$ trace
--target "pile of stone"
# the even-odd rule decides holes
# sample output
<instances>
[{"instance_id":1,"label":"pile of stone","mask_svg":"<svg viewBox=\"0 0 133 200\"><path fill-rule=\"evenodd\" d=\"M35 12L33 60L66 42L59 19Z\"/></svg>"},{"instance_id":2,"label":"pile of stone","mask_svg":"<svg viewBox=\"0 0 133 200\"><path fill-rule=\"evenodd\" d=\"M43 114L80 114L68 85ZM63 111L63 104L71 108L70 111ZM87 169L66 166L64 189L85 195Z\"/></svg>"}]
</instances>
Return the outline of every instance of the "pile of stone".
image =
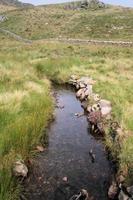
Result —
<instances>
[{"instance_id":1,"label":"pile of stone","mask_svg":"<svg viewBox=\"0 0 133 200\"><path fill-rule=\"evenodd\" d=\"M104 121L110 119L111 117L111 111L112 109L111 102L105 99L103 99L97 94L93 92L93 86L95 83L95 82L92 78L86 77L78 78L77 76L73 75L72 75L69 81L69 83L75 87L77 91L76 92L76 97L79 98L82 103L83 104L81 104L85 111L87 115L87 118L90 124L93 131L97 132L104 133Z\"/></svg>"},{"instance_id":2,"label":"pile of stone","mask_svg":"<svg viewBox=\"0 0 133 200\"><path fill-rule=\"evenodd\" d=\"M87 118L91 127L91 130L96 133L104 135L105 131L106 127L107 127L111 130L112 140L113 142L117 142L118 146L121 150L121 144L124 138L126 137L125 130L122 129L118 123L113 121L111 115L112 107L111 102L105 99L102 99L99 94L94 93L93 88L93 84L94 86L95 82L92 78L86 77L79 78L75 75L72 75L69 81L69 83L75 87L76 89L76 97L81 101L81 105L83 108L87 116ZM125 187L124 184L125 179L123 175L122 174L118 175L118 172L115 179L110 186L108 193L109 199L116 199L116 197L120 200L133 200L133 186L131 187Z\"/></svg>"}]
</instances>

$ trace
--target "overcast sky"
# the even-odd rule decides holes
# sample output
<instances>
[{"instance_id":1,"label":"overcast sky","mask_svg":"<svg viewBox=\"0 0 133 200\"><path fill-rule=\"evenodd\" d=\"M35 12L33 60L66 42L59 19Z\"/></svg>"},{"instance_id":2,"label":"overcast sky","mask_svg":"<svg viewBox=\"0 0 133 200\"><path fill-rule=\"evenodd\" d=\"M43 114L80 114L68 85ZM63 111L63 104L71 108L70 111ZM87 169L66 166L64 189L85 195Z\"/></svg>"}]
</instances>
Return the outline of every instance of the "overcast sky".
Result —
<instances>
[{"instance_id":1,"label":"overcast sky","mask_svg":"<svg viewBox=\"0 0 133 200\"><path fill-rule=\"evenodd\" d=\"M63 2L74 1L72 0L21 0L22 2L35 4L36 5L45 4L58 3ZM113 4L116 5L121 5L131 7L133 7L133 0L101 0L102 2L107 3Z\"/></svg>"}]
</instances>

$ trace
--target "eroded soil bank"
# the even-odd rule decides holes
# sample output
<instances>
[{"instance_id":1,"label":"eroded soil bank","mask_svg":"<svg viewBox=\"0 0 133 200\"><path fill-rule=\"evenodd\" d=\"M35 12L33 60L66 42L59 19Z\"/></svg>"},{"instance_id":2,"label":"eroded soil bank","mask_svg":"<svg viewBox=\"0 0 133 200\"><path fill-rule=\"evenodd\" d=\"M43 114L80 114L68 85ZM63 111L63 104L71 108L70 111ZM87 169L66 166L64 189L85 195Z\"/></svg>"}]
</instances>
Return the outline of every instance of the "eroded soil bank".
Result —
<instances>
[{"instance_id":1,"label":"eroded soil bank","mask_svg":"<svg viewBox=\"0 0 133 200\"><path fill-rule=\"evenodd\" d=\"M30 175L26 180L24 184L24 196L29 200L68 200L74 194L79 192L82 187L87 190L92 199L97 200L108 200L107 191L114 172L110 162L108 161L105 149L100 138L96 138L90 134L88 123L85 116L78 118L75 113L83 112L80 102L76 98L74 92L69 90L63 89L57 89L57 95L59 107L55 109L55 119L48 130L49 139L49 144L47 149L42 153L38 155L33 164ZM92 162L89 153L92 148L95 155L95 162ZM67 182L63 181L63 177L67 177Z\"/></svg>"}]
</instances>

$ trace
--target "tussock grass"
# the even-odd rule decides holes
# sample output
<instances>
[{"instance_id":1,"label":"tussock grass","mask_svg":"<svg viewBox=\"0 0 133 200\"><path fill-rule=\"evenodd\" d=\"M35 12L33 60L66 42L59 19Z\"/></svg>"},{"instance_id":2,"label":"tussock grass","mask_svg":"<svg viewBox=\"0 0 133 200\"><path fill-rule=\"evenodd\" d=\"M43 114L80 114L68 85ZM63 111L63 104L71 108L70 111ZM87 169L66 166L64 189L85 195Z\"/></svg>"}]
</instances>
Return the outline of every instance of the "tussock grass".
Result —
<instances>
[{"instance_id":1,"label":"tussock grass","mask_svg":"<svg viewBox=\"0 0 133 200\"><path fill-rule=\"evenodd\" d=\"M48 121L51 117L53 106L52 99L50 95L50 83L44 75L39 79L36 72L30 64L26 65L25 56L28 58L26 54L21 56L24 58L19 57L22 51L16 54L17 48L14 53L14 49L4 49L0 54L0 118L0 177L0 199L5 200L9 199L13 200L17 199L18 195L19 188L16 184L16 181L13 179L11 170L14 162L18 158L27 159L33 150L40 140L42 133L44 129L47 125ZM6 59L5 59L5 51L6 53ZM46 134L43 135L46 137Z\"/></svg>"}]
</instances>

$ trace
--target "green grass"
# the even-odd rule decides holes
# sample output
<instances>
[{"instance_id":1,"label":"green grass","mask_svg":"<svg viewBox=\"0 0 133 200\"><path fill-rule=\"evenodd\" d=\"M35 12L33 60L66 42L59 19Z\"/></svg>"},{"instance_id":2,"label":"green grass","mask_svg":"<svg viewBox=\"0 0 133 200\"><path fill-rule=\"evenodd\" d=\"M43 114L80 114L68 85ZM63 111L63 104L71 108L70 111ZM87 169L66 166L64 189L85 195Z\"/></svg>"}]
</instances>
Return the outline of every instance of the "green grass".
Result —
<instances>
[{"instance_id":1,"label":"green grass","mask_svg":"<svg viewBox=\"0 0 133 200\"><path fill-rule=\"evenodd\" d=\"M0 27L7 29L16 33L26 38L32 39L55 38L59 37L66 38L100 39L107 40L133 40L133 36L132 32L133 28L133 9L124 8L118 7L109 7L98 10L73 10L65 9L63 5L45 6L36 7L32 9L24 10L18 10L12 11L7 13L8 20L5 22L0 24Z\"/></svg>"}]
</instances>

